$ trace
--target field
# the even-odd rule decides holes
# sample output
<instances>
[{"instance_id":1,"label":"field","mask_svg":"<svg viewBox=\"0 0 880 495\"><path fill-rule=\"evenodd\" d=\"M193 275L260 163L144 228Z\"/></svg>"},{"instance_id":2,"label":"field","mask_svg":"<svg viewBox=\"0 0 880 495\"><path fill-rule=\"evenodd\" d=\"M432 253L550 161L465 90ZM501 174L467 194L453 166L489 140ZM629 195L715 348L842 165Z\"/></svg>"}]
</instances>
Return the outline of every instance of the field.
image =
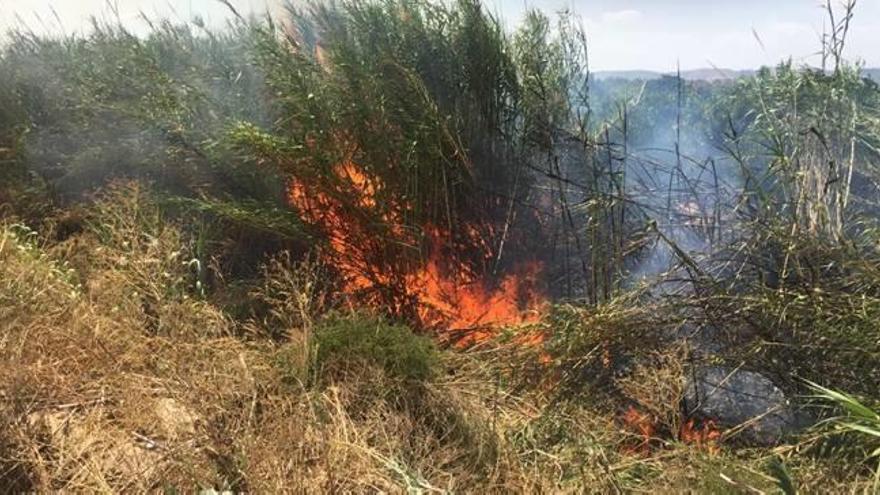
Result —
<instances>
[{"instance_id":1,"label":"field","mask_svg":"<svg viewBox=\"0 0 880 495\"><path fill-rule=\"evenodd\" d=\"M314 2L274 18L238 19L223 30L151 19L151 33L139 38L120 24L96 22L89 36L12 32L0 55L0 485L7 491L170 492L506 492L879 493L880 478L880 87L843 53L854 4L835 9L822 49L826 66L819 70L786 62L737 79L707 81L665 76L638 81L590 76L587 37L575 15L532 12L510 33L476 0L443 3L403 0L358 0L341 4Z\"/></svg>"}]
</instances>

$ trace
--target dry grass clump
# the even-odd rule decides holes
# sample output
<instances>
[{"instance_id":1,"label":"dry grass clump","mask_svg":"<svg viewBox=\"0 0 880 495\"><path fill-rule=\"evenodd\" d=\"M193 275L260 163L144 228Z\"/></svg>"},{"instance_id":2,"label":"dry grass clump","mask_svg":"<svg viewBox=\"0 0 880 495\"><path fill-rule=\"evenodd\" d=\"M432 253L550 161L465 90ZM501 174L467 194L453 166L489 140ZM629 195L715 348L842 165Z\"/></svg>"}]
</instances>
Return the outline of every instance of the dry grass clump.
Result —
<instances>
[{"instance_id":1,"label":"dry grass clump","mask_svg":"<svg viewBox=\"0 0 880 495\"><path fill-rule=\"evenodd\" d=\"M298 261L292 259L290 253L285 251L271 258L264 264L260 281L255 287L251 287L243 298L249 302L251 317L247 325L247 331L253 335L277 339L297 340L304 344L308 341L317 316L326 312L332 307L333 299L327 271L322 264L310 256Z\"/></svg>"},{"instance_id":2,"label":"dry grass clump","mask_svg":"<svg viewBox=\"0 0 880 495\"><path fill-rule=\"evenodd\" d=\"M683 417L680 405L684 396L687 377L686 372L687 346L677 345L654 353L634 366L634 369L616 381L616 385L625 397L631 400L653 420L654 425L668 436L675 438L681 429Z\"/></svg>"},{"instance_id":3,"label":"dry grass clump","mask_svg":"<svg viewBox=\"0 0 880 495\"><path fill-rule=\"evenodd\" d=\"M650 360L666 349L684 320L675 307L664 301L653 299L638 291L624 293L602 304L587 308L575 305L562 305L555 307L549 318L552 332L546 346L555 361L560 374L561 383L574 392L618 396L620 391L615 385L617 378L628 374L644 360Z\"/></svg>"},{"instance_id":4,"label":"dry grass clump","mask_svg":"<svg viewBox=\"0 0 880 495\"><path fill-rule=\"evenodd\" d=\"M89 278L81 287L71 282L78 278L8 226L3 231L0 297L4 319L0 368L13 448L7 458L24 472L34 489L118 490L157 487L162 483L191 485L196 478L209 485L221 480L204 450L193 446L203 435L194 425L227 414L226 405L238 403L241 395L254 395L255 378L272 369L257 346L218 336L231 331L220 311L169 289L183 272L171 262L156 262L155 242L93 243L95 258ZM144 308L149 303L157 305L155 314ZM121 200L120 192L113 192L114 199Z\"/></svg>"}]
</instances>

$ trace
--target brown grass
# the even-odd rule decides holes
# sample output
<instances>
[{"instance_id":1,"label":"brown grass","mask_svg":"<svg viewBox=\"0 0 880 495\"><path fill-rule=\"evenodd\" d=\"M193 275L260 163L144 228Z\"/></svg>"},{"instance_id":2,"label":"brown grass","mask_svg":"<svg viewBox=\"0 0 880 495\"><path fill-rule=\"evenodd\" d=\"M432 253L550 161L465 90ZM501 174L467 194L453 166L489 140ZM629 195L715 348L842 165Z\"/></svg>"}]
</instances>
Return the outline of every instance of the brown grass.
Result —
<instances>
[{"instance_id":1,"label":"brown grass","mask_svg":"<svg viewBox=\"0 0 880 495\"><path fill-rule=\"evenodd\" d=\"M536 354L508 339L466 352L444 351L434 377L415 383L391 376L375 363L342 359L315 369L312 332L326 301L317 267L277 257L247 296L269 309L246 323L232 318L221 307L200 297L185 235L162 218L142 187L125 183L106 192L84 218L84 229L60 243L51 243L19 226L7 223L0 228L0 482L13 490L111 492L209 488L256 492L609 492L692 489L743 491L772 487L772 480L761 470L768 453L707 453L672 444L647 453L627 453L631 437L614 414L585 402L562 400L551 380L533 380L536 375L554 376L553 364L538 365ZM675 384L656 381L679 373L677 354L655 356L666 374L639 368L631 380L619 384L629 397L671 423L668 403L680 392ZM803 476L818 484L828 482L827 468L810 466Z\"/></svg>"}]
</instances>

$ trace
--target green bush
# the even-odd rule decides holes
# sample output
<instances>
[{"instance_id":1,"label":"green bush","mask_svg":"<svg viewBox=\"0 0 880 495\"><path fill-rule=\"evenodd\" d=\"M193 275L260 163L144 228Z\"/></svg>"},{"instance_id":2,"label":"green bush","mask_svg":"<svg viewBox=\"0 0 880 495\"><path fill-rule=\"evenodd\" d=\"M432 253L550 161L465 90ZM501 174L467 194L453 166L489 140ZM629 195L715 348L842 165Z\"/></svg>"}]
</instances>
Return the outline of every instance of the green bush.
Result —
<instances>
[{"instance_id":1,"label":"green bush","mask_svg":"<svg viewBox=\"0 0 880 495\"><path fill-rule=\"evenodd\" d=\"M388 376L411 381L424 380L432 376L438 358L436 349L429 338L414 334L411 329L404 325L391 323L381 318L362 315L345 316L330 315L315 328L314 338L317 346L316 363L318 367L335 364L357 362L373 364L382 368Z\"/></svg>"}]
</instances>

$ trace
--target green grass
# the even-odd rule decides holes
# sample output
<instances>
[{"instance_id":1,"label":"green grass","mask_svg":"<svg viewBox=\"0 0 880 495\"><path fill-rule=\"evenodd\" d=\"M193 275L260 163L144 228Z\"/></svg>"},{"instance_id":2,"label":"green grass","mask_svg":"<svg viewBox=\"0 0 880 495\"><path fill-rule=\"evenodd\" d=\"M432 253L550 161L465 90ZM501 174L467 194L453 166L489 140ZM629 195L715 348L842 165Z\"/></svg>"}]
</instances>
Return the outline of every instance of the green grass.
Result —
<instances>
[{"instance_id":1,"label":"green grass","mask_svg":"<svg viewBox=\"0 0 880 495\"><path fill-rule=\"evenodd\" d=\"M438 356L433 341L426 336L415 335L411 329L404 325L388 323L381 318L368 316L350 316L330 315L316 325L314 332L314 344L316 348L316 366L323 367L343 366L347 363L366 363L377 366L384 370L390 377L414 382L429 379L437 373Z\"/></svg>"}]
</instances>

